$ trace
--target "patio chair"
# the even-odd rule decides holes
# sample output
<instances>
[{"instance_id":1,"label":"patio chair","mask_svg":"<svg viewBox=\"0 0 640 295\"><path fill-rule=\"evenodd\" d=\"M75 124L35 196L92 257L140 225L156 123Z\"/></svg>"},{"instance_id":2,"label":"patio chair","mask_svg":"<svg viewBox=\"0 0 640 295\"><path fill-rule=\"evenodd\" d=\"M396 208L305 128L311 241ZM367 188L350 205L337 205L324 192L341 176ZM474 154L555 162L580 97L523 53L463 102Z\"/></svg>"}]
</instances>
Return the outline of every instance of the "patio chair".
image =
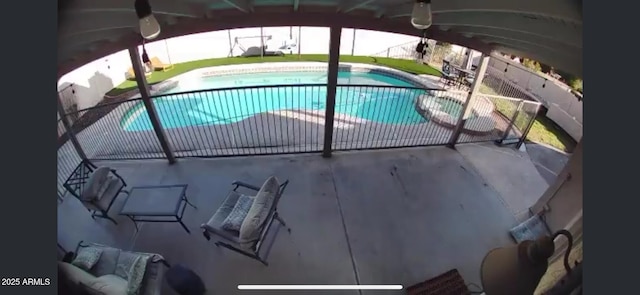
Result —
<instances>
[{"instance_id":1,"label":"patio chair","mask_svg":"<svg viewBox=\"0 0 640 295\"><path fill-rule=\"evenodd\" d=\"M443 82L445 86L454 86L457 84L458 76L455 70L448 60L443 60L442 71L441 82Z\"/></svg>"},{"instance_id":2,"label":"patio chair","mask_svg":"<svg viewBox=\"0 0 640 295\"><path fill-rule=\"evenodd\" d=\"M152 65L153 65L154 70L158 70L165 71L169 70L174 67L173 66L172 64L166 64L161 61L158 57L152 57L150 60Z\"/></svg>"},{"instance_id":3,"label":"patio chair","mask_svg":"<svg viewBox=\"0 0 640 295\"><path fill-rule=\"evenodd\" d=\"M133 80L135 79L135 73L133 67L130 67L127 71L126 75L125 73L126 79ZM151 71L147 71L149 72L145 72L145 76L149 77L152 73Z\"/></svg>"},{"instance_id":4,"label":"patio chair","mask_svg":"<svg viewBox=\"0 0 640 295\"><path fill-rule=\"evenodd\" d=\"M218 247L223 247L261 262L266 266L269 266L265 259L260 256L260 250L274 220L278 220L290 234L291 230L277 212L277 205L289 181L285 181L280 184L276 177L271 176L260 188L237 180L231 184L236 186L231 190L224 201L207 223L201 225L203 235L207 240L211 240L211 236L216 234L220 239L214 243ZM242 211L241 207L248 207L243 205L242 198L250 198L252 201L249 209L245 211L246 215L240 214L240 226L230 230L227 226L229 220L238 215L236 213ZM250 197L239 192L240 186L254 192L256 197Z\"/></svg>"},{"instance_id":5,"label":"patio chair","mask_svg":"<svg viewBox=\"0 0 640 295\"><path fill-rule=\"evenodd\" d=\"M126 183L122 177L116 173L116 170L106 167L98 167L87 160L83 160L74 170L63 185L65 189L79 200L91 213L92 218L98 217L107 219L116 224L118 223L108 215L109 211L118 195L121 193L129 194L125 189Z\"/></svg>"}]
</instances>

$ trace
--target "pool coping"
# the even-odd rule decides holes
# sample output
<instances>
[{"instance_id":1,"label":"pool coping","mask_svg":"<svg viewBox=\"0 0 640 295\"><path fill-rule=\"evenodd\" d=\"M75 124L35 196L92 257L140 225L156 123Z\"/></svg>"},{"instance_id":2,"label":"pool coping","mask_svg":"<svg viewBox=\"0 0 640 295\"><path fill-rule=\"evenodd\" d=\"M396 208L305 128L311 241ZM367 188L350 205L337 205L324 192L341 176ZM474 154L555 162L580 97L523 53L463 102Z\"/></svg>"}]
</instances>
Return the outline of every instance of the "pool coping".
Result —
<instances>
[{"instance_id":1,"label":"pool coping","mask_svg":"<svg viewBox=\"0 0 640 295\"><path fill-rule=\"evenodd\" d=\"M492 102L482 95L480 94L475 96L476 101L474 101L470 111L476 116L472 118L468 118L461 131L462 133L479 136L491 134L495 129L496 122L491 115L495 108ZM416 99L415 104L416 111L426 119L446 128L452 129L456 127L459 118L455 118L449 114L443 118L439 116L434 116L429 108L423 108L423 100L430 98L420 94ZM467 92L459 91L448 92L453 95L439 96L439 98L453 101L462 105L465 104ZM488 118L494 122L492 130L480 130L468 128L467 125L474 126L473 122L482 120ZM461 98L454 94L456 94L466 97L463 99ZM485 108L480 108L482 106Z\"/></svg>"},{"instance_id":2,"label":"pool coping","mask_svg":"<svg viewBox=\"0 0 640 295\"><path fill-rule=\"evenodd\" d=\"M286 68L287 71L320 72L325 72L329 69L327 63L323 62L270 62L266 63L228 65L208 67L196 69L190 71L173 77L165 82L170 83L179 83L188 77L199 78L239 74L264 73L279 72ZM436 89L441 89L441 88L426 81L413 74L407 73L403 71L387 67L360 63L339 63L339 71L345 71L365 73L374 73L383 75L401 80L419 88Z\"/></svg>"},{"instance_id":3,"label":"pool coping","mask_svg":"<svg viewBox=\"0 0 640 295\"><path fill-rule=\"evenodd\" d=\"M279 72L283 70L291 71L312 72L326 72L328 69L328 64L324 62L270 62L266 63L228 65L207 67L192 70L188 72L175 76L156 85L152 90L152 95L177 87L181 81L185 81L191 78L200 78L241 74L264 73L272 73ZM416 75L399 70L383 66L359 63L339 63L339 71L344 71L364 73L374 73L401 80L415 87L431 90L438 90L452 92L436 86ZM447 128L454 128L455 126L450 120L458 121L456 118L446 118L451 120L442 119L431 115L428 110L422 109L420 96L416 96L414 103L415 111L427 120L435 123ZM133 106L121 120L121 127L125 129L134 119L140 115L139 109ZM463 128L462 132L475 135L483 135L491 133L493 131L476 130ZM463 94L454 91L446 98L455 100L463 105L466 98L466 91L464 94L465 98L459 98L456 94ZM476 97L481 100L483 104L490 104L491 113L494 107L492 102L481 96ZM487 116L477 110L475 103L471 111L478 117Z\"/></svg>"},{"instance_id":4,"label":"pool coping","mask_svg":"<svg viewBox=\"0 0 640 295\"><path fill-rule=\"evenodd\" d=\"M175 88L183 81L193 78L200 78L240 74L263 73L272 73L279 72L283 70L291 71L312 72L326 72L328 69L328 64L324 62L270 62L266 63L228 65L207 67L196 69L186 72L154 85L151 90L151 95L153 96L161 92ZM414 87L430 89L443 89L431 84L418 76L399 70L387 67L361 63L339 63L339 71L359 72L360 73L374 73L401 80L408 83ZM121 127L125 129L140 114L139 103L130 108L121 120Z\"/></svg>"}]
</instances>

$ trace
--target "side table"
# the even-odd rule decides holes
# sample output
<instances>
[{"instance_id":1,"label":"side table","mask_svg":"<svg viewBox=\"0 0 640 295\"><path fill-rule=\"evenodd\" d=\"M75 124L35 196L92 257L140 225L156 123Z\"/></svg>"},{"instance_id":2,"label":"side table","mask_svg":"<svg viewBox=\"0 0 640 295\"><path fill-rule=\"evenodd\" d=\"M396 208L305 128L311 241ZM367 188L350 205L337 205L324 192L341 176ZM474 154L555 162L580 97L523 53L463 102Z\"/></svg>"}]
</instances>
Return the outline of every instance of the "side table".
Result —
<instances>
[{"instance_id":1,"label":"side table","mask_svg":"<svg viewBox=\"0 0 640 295\"><path fill-rule=\"evenodd\" d=\"M188 234L190 231L182 221L187 204L197 210L197 208L189 202L186 196L187 184L177 184L175 185L139 186L131 188L129 195L119 214L124 215L130 218L134 223L137 231L138 229L137 222L176 222L180 224Z\"/></svg>"}]
</instances>

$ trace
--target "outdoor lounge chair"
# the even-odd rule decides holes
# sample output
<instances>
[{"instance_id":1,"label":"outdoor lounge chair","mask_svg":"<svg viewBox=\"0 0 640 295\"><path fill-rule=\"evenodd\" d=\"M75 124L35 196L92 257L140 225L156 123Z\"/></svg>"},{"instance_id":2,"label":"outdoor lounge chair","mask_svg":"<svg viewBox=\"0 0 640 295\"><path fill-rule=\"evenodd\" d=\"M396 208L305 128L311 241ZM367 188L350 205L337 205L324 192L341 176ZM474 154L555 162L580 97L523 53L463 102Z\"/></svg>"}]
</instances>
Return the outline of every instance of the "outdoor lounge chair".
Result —
<instances>
[{"instance_id":1,"label":"outdoor lounge chair","mask_svg":"<svg viewBox=\"0 0 640 295\"><path fill-rule=\"evenodd\" d=\"M277 212L277 205L289 181L287 180L280 184L276 178L271 176L260 188L237 180L231 184L235 186L229 193L220 207L210 219L207 223L201 225L204 237L210 241L212 233L220 238L214 245L221 246L246 256L259 261L267 267L268 264L264 258L260 256L260 250L271 226L274 220L278 220L290 233L291 230ZM225 229L225 222L238 211L239 205L243 202L238 202L243 198L248 198L253 199L250 208L246 213L245 217L241 218L241 225L238 231L234 230ZM255 193L255 197L249 197L238 191L238 187L243 187Z\"/></svg>"},{"instance_id":2,"label":"outdoor lounge chair","mask_svg":"<svg viewBox=\"0 0 640 295\"><path fill-rule=\"evenodd\" d=\"M63 185L66 190L74 196L91 212L91 218L99 217L107 219L116 224L118 223L107 214L119 194L122 193L129 194L125 189L126 183L121 176L117 174L115 170L108 167L99 167L84 159L74 170Z\"/></svg>"},{"instance_id":3,"label":"outdoor lounge chair","mask_svg":"<svg viewBox=\"0 0 640 295\"><path fill-rule=\"evenodd\" d=\"M154 70L160 70L165 71L169 70L174 67L173 66L172 64L165 64L157 57L152 57L150 60L152 65L154 68Z\"/></svg>"},{"instance_id":4,"label":"outdoor lounge chair","mask_svg":"<svg viewBox=\"0 0 640 295\"><path fill-rule=\"evenodd\" d=\"M133 68L131 66L127 71L126 75L126 79L132 80L135 79L135 73ZM145 72L145 76L149 77L152 73L150 70L149 72Z\"/></svg>"}]
</instances>

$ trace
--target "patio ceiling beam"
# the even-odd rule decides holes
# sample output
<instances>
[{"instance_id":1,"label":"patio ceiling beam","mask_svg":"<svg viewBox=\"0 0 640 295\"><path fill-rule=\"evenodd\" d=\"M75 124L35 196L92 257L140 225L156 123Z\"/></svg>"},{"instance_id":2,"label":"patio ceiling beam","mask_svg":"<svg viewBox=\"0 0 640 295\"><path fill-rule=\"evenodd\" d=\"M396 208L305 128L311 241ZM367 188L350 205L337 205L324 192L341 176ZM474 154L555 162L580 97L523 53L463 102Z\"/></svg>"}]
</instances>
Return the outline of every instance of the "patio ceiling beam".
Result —
<instances>
[{"instance_id":1,"label":"patio ceiling beam","mask_svg":"<svg viewBox=\"0 0 640 295\"><path fill-rule=\"evenodd\" d=\"M76 14L94 12L120 12L131 13L131 18L136 19L134 4L134 1L130 0L97 0L93 1L70 1L60 14ZM202 13L199 13L200 5L193 5L189 4L184 1L162 0L149 0L154 14L159 15L169 15L187 17L198 17Z\"/></svg>"},{"instance_id":2,"label":"patio ceiling beam","mask_svg":"<svg viewBox=\"0 0 640 295\"><path fill-rule=\"evenodd\" d=\"M541 62L553 67L573 74L582 77L582 58L567 58L561 55L555 55L549 52L545 49L519 44L508 44L500 43L498 41L493 44L495 50L508 54L512 54L520 57L527 58Z\"/></svg>"},{"instance_id":3,"label":"patio ceiling beam","mask_svg":"<svg viewBox=\"0 0 640 295\"><path fill-rule=\"evenodd\" d=\"M495 0L487 1L465 0L449 0L445 1L432 1L432 13L436 14L440 13L477 12L493 12L510 13L534 15L558 19L578 24L582 24L582 15L580 5L577 1L569 0L539 0L535 1L527 0ZM406 4L382 8L386 17L391 18L410 16L414 4L410 2Z\"/></svg>"},{"instance_id":4,"label":"patio ceiling beam","mask_svg":"<svg viewBox=\"0 0 640 295\"><path fill-rule=\"evenodd\" d=\"M348 2L342 5L338 6L338 11L343 13L347 13L375 2L378 0L365 0L363 1L354 1Z\"/></svg>"},{"instance_id":5,"label":"patio ceiling beam","mask_svg":"<svg viewBox=\"0 0 640 295\"><path fill-rule=\"evenodd\" d=\"M433 24L443 27L454 27L459 26L494 29L534 35L545 38L551 39L582 48L582 29L581 25L573 25L547 20L542 20L524 17L519 15L499 13L484 13L467 12L463 13L445 13L434 15L433 20Z\"/></svg>"},{"instance_id":6,"label":"patio ceiling beam","mask_svg":"<svg viewBox=\"0 0 640 295\"><path fill-rule=\"evenodd\" d=\"M313 12L293 12L289 6L289 13L262 13L248 14L237 11L233 13L217 13L218 17L211 19L185 19L172 26L163 27L159 40L185 35L212 31L246 27L252 27L259 23L264 27L275 26L326 26L327 13ZM406 23L384 18L378 19L367 16L344 14L334 14L332 18L332 24L343 27L381 31L418 36L422 33ZM64 74L90 61L130 47L140 42L139 34L132 34L123 37L115 43L102 46L95 51L87 54L72 56L76 59L60 65L58 72ZM454 32L441 31L436 28L431 28L426 31L430 38L464 46L483 52L490 52L492 47L476 38L465 38Z\"/></svg>"},{"instance_id":7,"label":"patio ceiling beam","mask_svg":"<svg viewBox=\"0 0 640 295\"><path fill-rule=\"evenodd\" d=\"M236 9L241 11L245 13L253 12L254 8L253 7L253 1L249 0L221 0L225 3L231 6Z\"/></svg>"},{"instance_id":8,"label":"patio ceiling beam","mask_svg":"<svg viewBox=\"0 0 640 295\"><path fill-rule=\"evenodd\" d=\"M73 23L65 23L60 25L58 31L59 38L69 38L84 34L89 33L99 33L96 35L103 35L108 33L109 31L121 29L132 29L139 26L139 23L135 15L125 15L121 13L96 14L92 13L87 13L74 18ZM163 18L160 16L156 17L161 24L163 22Z\"/></svg>"},{"instance_id":9,"label":"patio ceiling beam","mask_svg":"<svg viewBox=\"0 0 640 295\"><path fill-rule=\"evenodd\" d=\"M527 48L534 52L542 50L552 54L551 55L561 57L571 60L577 59L581 59L582 52L578 50L572 51L562 51L555 48L533 42L520 40L504 37L490 36L476 35L476 37L488 43L493 43L502 44L508 46L512 46L516 48Z\"/></svg>"},{"instance_id":10,"label":"patio ceiling beam","mask_svg":"<svg viewBox=\"0 0 640 295\"><path fill-rule=\"evenodd\" d=\"M116 41L125 34L134 32L133 28L123 28L110 30L105 32L101 34L88 34L84 35L80 38L58 38L58 48L72 50L78 47L100 41L107 41L112 42Z\"/></svg>"}]
</instances>

